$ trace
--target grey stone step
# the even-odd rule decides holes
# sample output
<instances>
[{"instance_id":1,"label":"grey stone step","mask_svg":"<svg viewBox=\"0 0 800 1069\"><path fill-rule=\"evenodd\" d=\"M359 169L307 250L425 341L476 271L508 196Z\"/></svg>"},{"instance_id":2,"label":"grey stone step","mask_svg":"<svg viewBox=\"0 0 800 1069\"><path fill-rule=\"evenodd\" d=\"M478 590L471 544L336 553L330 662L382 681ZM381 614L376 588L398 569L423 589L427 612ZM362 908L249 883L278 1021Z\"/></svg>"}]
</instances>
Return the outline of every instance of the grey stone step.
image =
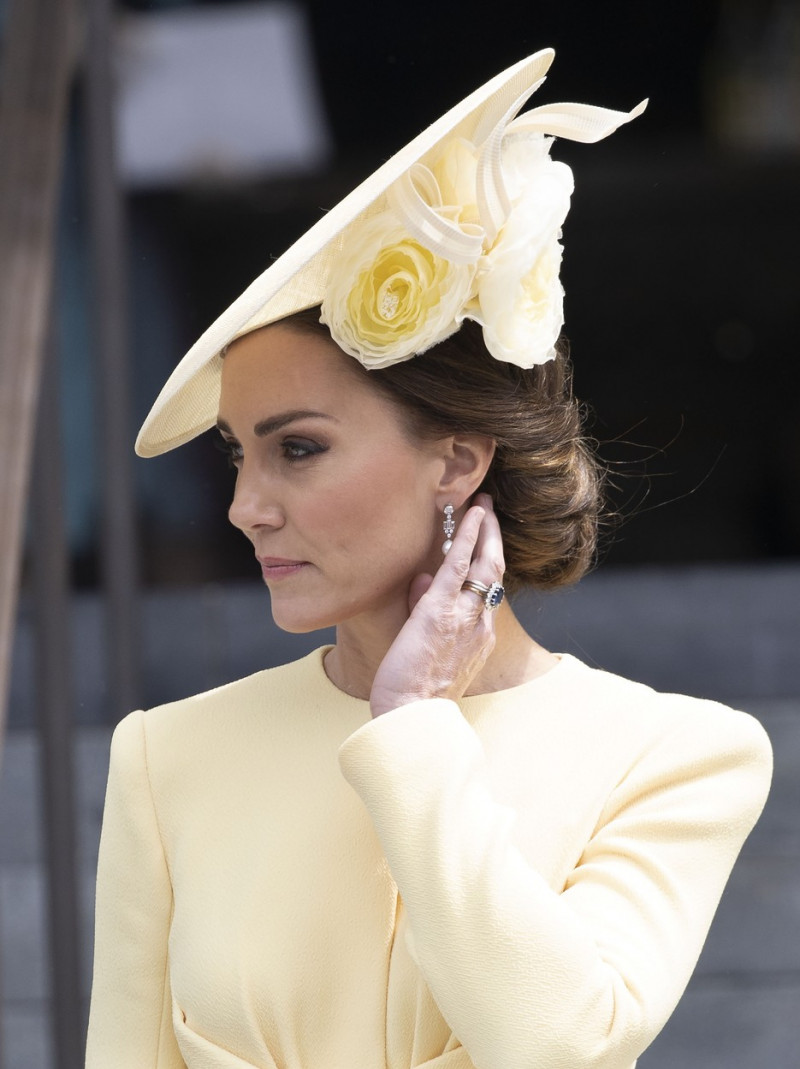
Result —
<instances>
[{"instance_id":1,"label":"grey stone step","mask_svg":"<svg viewBox=\"0 0 800 1069\"><path fill-rule=\"evenodd\" d=\"M54 1069L54 1052L49 1023L49 1006L45 1003L14 1003L4 1005L3 1016L3 1060L4 1069Z\"/></svg>"},{"instance_id":2,"label":"grey stone step","mask_svg":"<svg viewBox=\"0 0 800 1069\"><path fill-rule=\"evenodd\" d=\"M0 780L0 865L9 862L34 862L43 858L38 740L35 733L29 730L15 730L8 733L4 742ZM95 864L103 809L111 730L106 728L80 728L74 734L73 773L74 777L79 861L93 868Z\"/></svg>"},{"instance_id":3,"label":"grey stone step","mask_svg":"<svg viewBox=\"0 0 800 1069\"><path fill-rule=\"evenodd\" d=\"M50 998L45 874L43 864L0 865L0 938L3 1000L13 1002L40 1002ZM88 998L91 984L95 875L94 869L84 868L80 874L79 896L80 900L81 970L80 982L82 993Z\"/></svg>"},{"instance_id":4,"label":"grey stone step","mask_svg":"<svg viewBox=\"0 0 800 1069\"><path fill-rule=\"evenodd\" d=\"M664 1030L637 1064L637 1069L797 1069L800 1046L800 977L796 974L793 980L779 979L773 984L694 980Z\"/></svg>"},{"instance_id":5,"label":"grey stone step","mask_svg":"<svg viewBox=\"0 0 800 1069\"><path fill-rule=\"evenodd\" d=\"M753 850L768 855L800 858L800 699L788 700L781 701L744 700L736 704L760 719L770 737L774 754L774 770L772 786L765 810L746 846L746 850Z\"/></svg>"}]
</instances>

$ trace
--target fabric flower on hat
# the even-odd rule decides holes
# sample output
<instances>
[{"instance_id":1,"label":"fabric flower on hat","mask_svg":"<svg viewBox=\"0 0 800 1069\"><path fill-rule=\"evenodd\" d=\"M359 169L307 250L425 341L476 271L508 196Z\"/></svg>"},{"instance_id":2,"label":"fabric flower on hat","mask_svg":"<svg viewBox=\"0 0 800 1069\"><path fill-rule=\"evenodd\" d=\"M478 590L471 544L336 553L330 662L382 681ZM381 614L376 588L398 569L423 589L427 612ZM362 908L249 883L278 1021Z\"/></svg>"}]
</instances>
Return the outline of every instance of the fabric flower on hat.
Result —
<instances>
[{"instance_id":1,"label":"fabric flower on hat","mask_svg":"<svg viewBox=\"0 0 800 1069\"><path fill-rule=\"evenodd\" d=\"M559 278L562 249L558 241L574 185L570 168L549 158L550 139L534 132L508 136L502 146L502 181L511 209L494 241L489 243L478 187L479 149L461 137L447 142L429 166L417 165L391 208L358 224L346 237L328 285L321 317L339 346L369 368L381 368L421 353L455 332L466 317L481 323L487 348L495 358L527 368L555 357L555 343L563 323L563 291ZM473 238L473 252L462 254L473 263L454 262L450 243L455 234Z\"/></svg>"},{"instance_id":2,"label":"fabric flower on hat","mask_svg":"<svg viewBox=\"0 0 800 1069\"><path fill-rule=\"evenodd\" d=\"M431 173L438 186L440 202L455 212L459 223L480 224L481 220L476 198L478 153L476 147L464 138L454 138L446 143L431 166Z\"/></svg>"},{"instance_id":3,"label":"fabric flower on hat","mask_svg":"<svg viewBox=\"0 0 800 1069\"><path fill-rule=\"evenodd\" d=\"M564 322L563 291L559 276L562 255L561 228L568 212L574 184L571 170L565 164L551 160L549 154L551 140L535 133L507 139L503 147L503 173L512 208L494 243L485 255L478 280L476 297L465 310L464 318L472 318L482 324L486 347L495 358L526 368L554 359L556 342Z\"/></svg>"},{"instance_id":4,"label":"fabric flower on hat","mask_svg":"<svg viewBox=\"0 0 800 1069\"><path fill-rule=\"evenodd\" d=\"M473 266L454 263L432 252L409 234L390 210L366 220L355 233L350 234L333 270L322 307L321 321L328 326L333 339L344 351L360 360L367 368L378 369L421 353L456 331L459 326L458 314L469 298L475 270Z\"/></svg>"},{"instance_id":5,"label":"fabric flower on hat","mask_svg":"<svg viewBox=\"0 0 800 1069\"><path fill-rule=\"evenodd\" d=\"M510 120L514 108L475 144L459 135L441 142L435 153L415 163L387 189L385 207L376 215L357 220L345 234L326 289L321 318L341 348L370 368L384 367L420 354L455 332L467 317L481 324L488 351L497 359L528 369L553 359L563 321L563 290L559 276L562 253L560 238L574 186L571 168L549 158L554 133L584 142L595 142L642 112L646 101L628 114L577 104L547 105Z\"/></svg>"}]
</instances>

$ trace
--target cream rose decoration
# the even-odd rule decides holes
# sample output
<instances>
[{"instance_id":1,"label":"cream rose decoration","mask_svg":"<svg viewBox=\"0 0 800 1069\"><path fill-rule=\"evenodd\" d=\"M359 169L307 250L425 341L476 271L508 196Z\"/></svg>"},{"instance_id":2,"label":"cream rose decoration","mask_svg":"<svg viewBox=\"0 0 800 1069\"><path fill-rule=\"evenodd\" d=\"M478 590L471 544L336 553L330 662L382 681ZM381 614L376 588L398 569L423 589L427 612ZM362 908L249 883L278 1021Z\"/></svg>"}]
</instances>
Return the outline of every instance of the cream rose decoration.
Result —
<instances>
[{"instance_id":1,"label":"cream rose decoration","mask_svg":"<svg viewBox=\"0 0 800 1069\"><path fill-rule=\"evenodd\" d=\"M363 222L348 235L332 271L321 310L321 321L327 325L335 342L347 353L357 358L367 367L377 369L422 353L457 330L460 321L457 317L470 296L475 269L473 265L455 264L431 252L410 236L392 211L384 211Z\"/></svg>"},{"instance_id":2,"label":"cream rose decoration","mask_svg":"<svg viewBox=\"0 0 800 1069\"><path fill-rule=\"evenodd\" d=\"M481 323L487 348L495 358L526 368L554 359L556 342L563 324L563 290L559 277L562 249L559 240L563 222L568 212L573 185L572 171L565 165L549 158L549 139L531 134L509 139L503 150L503 173L512 208L492 247L487 251L480 269L475 297L464 311L462 318L472 318Z\"/></svg>"}]
</instances>

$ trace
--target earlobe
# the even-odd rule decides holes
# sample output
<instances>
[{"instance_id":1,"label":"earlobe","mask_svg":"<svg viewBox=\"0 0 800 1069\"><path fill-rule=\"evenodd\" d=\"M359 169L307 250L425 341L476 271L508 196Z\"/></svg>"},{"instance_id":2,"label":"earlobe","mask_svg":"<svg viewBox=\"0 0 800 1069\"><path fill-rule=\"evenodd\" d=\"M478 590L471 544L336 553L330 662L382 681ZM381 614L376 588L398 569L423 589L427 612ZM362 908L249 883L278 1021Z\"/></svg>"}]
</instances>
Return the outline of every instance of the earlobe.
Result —
<instances>
[{"instance_id":1,"label":"earlobe","mask_svg":"<svg viewBox=\"0 0 800 1069\"><path fill-rule=\"evenodd\" d=\"M444 467L438 489L441 496L440 508L450 501L458 510L476 492L482 483L491 465L496 449L496 441L488 436L473 434L456 434L446 440L447 451L444 460Z\"/></svg>"}]
</instances>

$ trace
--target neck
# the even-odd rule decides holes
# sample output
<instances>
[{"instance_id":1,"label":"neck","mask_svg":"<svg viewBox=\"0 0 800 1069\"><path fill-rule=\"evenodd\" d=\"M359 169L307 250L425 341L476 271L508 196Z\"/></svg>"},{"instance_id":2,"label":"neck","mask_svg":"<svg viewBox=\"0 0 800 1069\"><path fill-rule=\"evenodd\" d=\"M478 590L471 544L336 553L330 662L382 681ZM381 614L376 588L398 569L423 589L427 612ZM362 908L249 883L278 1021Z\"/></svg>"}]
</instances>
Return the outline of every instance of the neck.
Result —
<instances>
[{"instance_id":1,"label":"neck","mask_svg":"<svg viewBox=\"0 0 800 1069\"><path fill-rule=\"evenodd\" d=\"M332 682L346 693L358 698L369 699L374 678L380 664L407 618L407 611L385 610L377 619L371 613L369 620L359 617L337 626L336 644L325 658L325 669ZM470 683L466 694L489 693L517 686L547 672L558 659L534 641L522 627L507 601L495 611L494 620L496 639L495 647L481 670Z\"/></svg>"}]
</instances>

